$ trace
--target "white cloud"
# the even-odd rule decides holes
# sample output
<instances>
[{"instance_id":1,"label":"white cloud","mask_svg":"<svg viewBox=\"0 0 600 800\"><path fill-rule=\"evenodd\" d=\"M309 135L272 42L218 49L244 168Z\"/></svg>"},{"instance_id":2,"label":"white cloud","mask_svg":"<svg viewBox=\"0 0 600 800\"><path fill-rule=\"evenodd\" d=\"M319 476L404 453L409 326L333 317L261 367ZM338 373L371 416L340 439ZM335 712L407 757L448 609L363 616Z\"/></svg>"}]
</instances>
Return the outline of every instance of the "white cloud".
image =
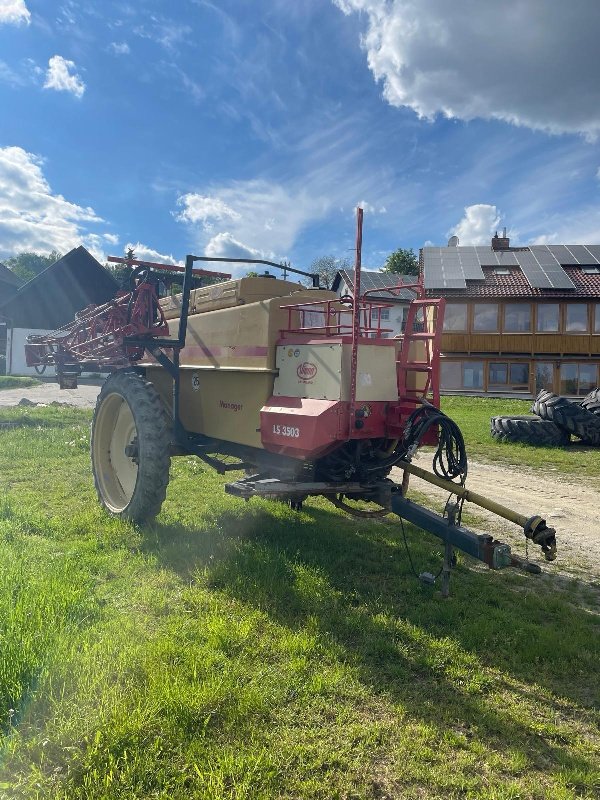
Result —
<instances>
[{"instance_id":1,"label":"white cloud","mask_svg":"<svg viewBox=\"0 0 600 800\"><path fill-rule=\"evenodd\" d=\"M128 42L111 42L108 47L109 51L116 55L129 55L131 51Z\"/></svg>"},{"instance_id":2,"label":"white cloud","mask_svg":"<svg viewBox=\"0 0 600 800\"><path fill-rule=\"evenodd\" d=\"M578 0L575 11L569 3L540 3L506 0L502 4L456 0L449 4L446 0L332 0L345 14L364 12L367 22L362 44L375 80L383 82L384 96L391 105L411 108L421 117L432 119L438 114L465 120L477 118L501 120L513 124L556 133L566 132L581 133L593 139L600 131L600 84L597 79L600 68L598 41L600 34L600 17L596 0Z\"/></svg>"},{"instance_id":3,"label":"white cloud","mask_svg":"<svg viewBox=\"0 0 600 800\"><path fill-rule=\"evenodd\" d=\"M103 233L102 237L107 243L114 246L118 245L119 241L119 236L115 234L107 233Z\"/></svg>"},{"instance_id":4,"label":"white cloud","mask_svg":"<svg viewBox=\"0 0 600 800\"><path fill-rule=\"evenodd\" d=\"M0 0L0 24L4 23L11 24L19 24L24 23L28 25L30 23L31 15L26 5L25 0Z\"/></svg>"},{"instance_id":5,"label":"white cloud","mask_svg":"<svg viewBox=\"0 0 600 800\"><path fill-rule=\"evenodd\" d=\"M252 259L263 258L264 254L259 251L249 247L237 240L229 232L224 232L216 235L210 239L205 249L205 255L212 257L243 258L248 258Z\"/></svg>"},{"instance_id":6,"label":"white cloud","mask_svg":"<svg viewBox=\"0 0 600 800\"><path fill-rule=\"evenodd\" d=\"M180 213L175 215L179 221L191 223L200 223L206 228L212 225L213 221L222 221L226 219L235 220L240 220L240 214L235 211L230 207L220 198L207 196L194 193L188 193L179 197L177 203L184 208Z\"/></svg>"},{"instance_id":7,"label":"white cloud","mask_svg":"<svg viewBox=\"0 0 600 800\"><path fill-rule=\"evenodd\" d=\"M55 250L65 252L80 244L87 234L83 223L97 223L102 222L91 207L86 208L67 201L62 195L53 193L42 171L43 160L19 147L0 148L0 256L7 257L26 250L46 253Z\"/></svg>"},{"instance_id":8,"label":"white cloud","mask_svg":"<svg viewBox=\"0 0 600 800\"><path fill-rule=\"evenodd\" d=\"M188 193L181 196L177 203L184 208L175 218L192 226L198 224L197 233L199 247L208 247L211 239L211 255L226 247L231 251L237 247L242 247L245 256L252 253L278 259L284 257L295 242L300 232L308 222L321 218L330 204L328 200L314 197L310 190L310 178L303 175L303 180L289 187L263 179L240 182L213 189L207 194Z\"/></svg>"},{"instance_id":9,"label":"white cloud","mask_svg":"<svg viewBox=\"0 0 600 800\"><path fill-rule=\"evenodd\" d=\"M448 236L454 235L458 236L460 245L489 245L492 237L500 224L501 216L496 206L487 204L476 204L465 207L465 215L457 225L448 232Z\"/></svg>"},{"instance_id":10,"label":"white cloud","mask_svg":"<svg viewBox=\"0 0 600 800\"><path fill-rule=\"evenodd\" d=\"M70 92L78 98L82 97L85 91L85 84L77 73L70 71L75 69L75 63L58 55L56 55L50 58L44 88Z\"/></svg>"},{"instance_id":11,"label":"white cloud","mask_svg":"<svg viewBox=\"0 0 600 800\"><path fill-rule=\"evenodd\" d=\"M135 243L127 243L124 248L125 256L130 248L133 250L136 258L138 260L178 265L183 265L182 261L178 260L172 255L167 255L160 252L139 242Z\"/></svg>"}]
</instances>

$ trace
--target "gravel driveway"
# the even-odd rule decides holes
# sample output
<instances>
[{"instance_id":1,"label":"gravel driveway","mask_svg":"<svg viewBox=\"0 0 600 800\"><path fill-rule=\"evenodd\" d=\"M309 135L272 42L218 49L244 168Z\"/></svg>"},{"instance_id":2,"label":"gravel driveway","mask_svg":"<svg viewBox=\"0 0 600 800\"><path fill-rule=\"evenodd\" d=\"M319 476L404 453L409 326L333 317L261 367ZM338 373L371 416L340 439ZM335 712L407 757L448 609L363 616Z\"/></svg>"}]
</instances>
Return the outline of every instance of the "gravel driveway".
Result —
<instances>
[{"instance_id":1,"label":"gravel driveway","mask_svg":"<svg viewBox=\"0 0 600 800\"><path fill-rule=\"evenodd\" d=\"M97 385L83 384L76 389L60 390L58 384L49 382L34 387L10 389L0 391L0 406L16 406L24 398L33 403L39 403L50 404L54 401L81 408L91 408L95 406L97 396L101 387Z\"/></svg>"}]
</instances>

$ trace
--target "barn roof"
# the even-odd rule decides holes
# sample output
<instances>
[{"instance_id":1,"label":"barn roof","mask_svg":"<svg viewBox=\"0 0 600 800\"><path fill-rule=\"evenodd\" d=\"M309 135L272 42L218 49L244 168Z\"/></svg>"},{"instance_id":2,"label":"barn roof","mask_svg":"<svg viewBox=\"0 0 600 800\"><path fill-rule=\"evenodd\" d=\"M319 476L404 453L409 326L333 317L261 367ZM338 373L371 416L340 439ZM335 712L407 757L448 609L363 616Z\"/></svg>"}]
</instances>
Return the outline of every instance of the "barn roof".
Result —
<instances>
[{"instance_id":1,"label":"barn roof","mask_svg":"<svg viewBox=\"0 0 600 800\"><path fill-rule=\"evenodd\" d=\"M413 275L403 275L365 270L361 270L361 291L383 289L403 283L414 284L419 279ZM384 291L372 294L373 298L394 302L409 302L415 298L415 292L409 289L402 289L396 295ZM354 270L344 269L337 272L332 285L332 290L336 292L343 281L351 292L354 284Z\"/></svg>"},{"instance_id":2,"label":"barn roof","mask_svg":"<svg viewBox=\"0 0 600 800\"><path fill-rule=\"evenodd\" d=\"M15 294L5 300L0 299L0 315L9 321L15 327L51 330L59 327L71 321L77 312L91 304L101 304L114 297L119 287L114 277L81 245L74 249L19 288Z\"/></svg>"}]
</instances>

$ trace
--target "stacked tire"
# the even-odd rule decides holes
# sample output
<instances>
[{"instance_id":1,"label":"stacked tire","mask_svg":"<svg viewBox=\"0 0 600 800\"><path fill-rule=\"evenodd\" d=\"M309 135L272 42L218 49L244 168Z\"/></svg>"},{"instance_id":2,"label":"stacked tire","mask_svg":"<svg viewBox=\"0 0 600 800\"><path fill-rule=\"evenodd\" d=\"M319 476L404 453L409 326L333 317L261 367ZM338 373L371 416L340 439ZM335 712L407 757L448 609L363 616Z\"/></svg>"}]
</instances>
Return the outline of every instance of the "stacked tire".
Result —
<instances>
[{"instance_id":1,"label":"stacked tire","mask_svg":"<svg viewBox=\"0 0 600 800\"><path fill-rule=\"evenodd\" d=\"M535 399L531 409L535 416L503 416L491 418L491 436L500 441L514 442L545 446L563 446L569 444L572 436L582 444L600 447L600 387L588 394L580 404L543 389Z\"/></svg>"}]
</instances>

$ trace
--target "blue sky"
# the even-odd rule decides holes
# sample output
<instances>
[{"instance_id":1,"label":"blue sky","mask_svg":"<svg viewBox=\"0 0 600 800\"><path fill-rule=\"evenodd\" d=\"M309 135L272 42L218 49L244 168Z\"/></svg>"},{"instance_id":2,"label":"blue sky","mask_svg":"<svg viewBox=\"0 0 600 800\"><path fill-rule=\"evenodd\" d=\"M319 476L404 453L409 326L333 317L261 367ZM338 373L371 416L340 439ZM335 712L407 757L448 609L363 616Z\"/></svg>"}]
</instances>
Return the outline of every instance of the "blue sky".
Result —
<instances>
[{"instance_id":1,"label":"blue sky","mask_svg":"<svg viewBox=\"0 0 600 800\"><path fill-rule=\"evenodd\" d=\"M130 242L141 257L182 259L187 252L287 259L300 268L322 254L353 258L355 204L365 205L364 264L376 269L394 248L442 244L455 232L463 244L486 242L495 228L507 225L514 244L537 242L600 243L600 11L595 0L506 1L502 5L461 0L257 0L146 0L142 3L117 0L0 0L0 259L25 249L64 251L82 242L98 255L120 254Z\"/></svg>"}]
</instances>

